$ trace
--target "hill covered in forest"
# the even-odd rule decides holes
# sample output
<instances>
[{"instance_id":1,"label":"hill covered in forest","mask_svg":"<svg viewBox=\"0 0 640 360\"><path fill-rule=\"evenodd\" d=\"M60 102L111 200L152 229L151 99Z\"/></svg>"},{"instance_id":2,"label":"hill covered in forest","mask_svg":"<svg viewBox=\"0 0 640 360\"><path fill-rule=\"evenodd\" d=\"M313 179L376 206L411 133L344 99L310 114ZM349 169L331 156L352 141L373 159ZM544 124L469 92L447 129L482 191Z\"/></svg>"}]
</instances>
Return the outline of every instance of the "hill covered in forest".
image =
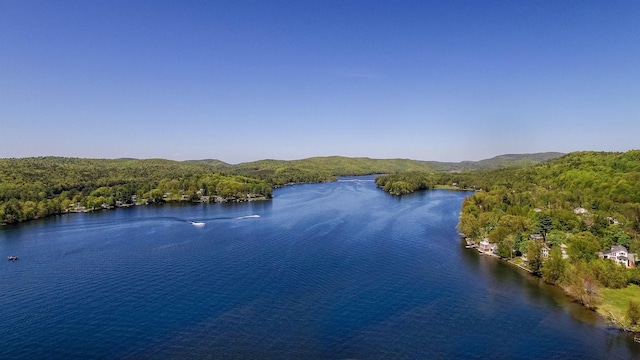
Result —
<instances>
[{"instance_id":1,"label":"hill covered in forest","mask_svg":"<svg viewBox=\"0 0 640 360\"><path fill-rule=\"evenodd\" d=\"M554 152L543 152L545 153L521 154L509 154L501 155L488 159L477 161L447 162L426 162L439 170L446 171L484 170L490 170L508 168L519 168L536 165L536 164L548 161L565 155L564 153Z\"/></svg>"},{"instance_id":2,"label":"hill covered in forest","mask_svg":"<svg viewBox=\"0 0 640 360\"><path fill-rule=\"evenodd\" d=\"M223 175L211 165L198 162L181 162L159 159L140 160L132 159L93 159L50 157L37 157L16 159L0 159L0 223L11 223L40 218L52 215L76 211L83 211L152 202L171 202L175 201L202 202L252 199L271 196L272 186L266 181L239 175Z\"/></svg>"},{"instance_id":3,"label":"hill covered in forest","mask_svg":"<svg viewBox=\"0 0 640 360\"><path fill-rule=\"evenodd\" d=\"M503 155L488 159L478 161L448 162L426 161L406 159L373 159L365 157L344 157L340 156L316 157L298 160L275 160L269 159L232 165L215 160L203 160L194 162L208 164L220 171L265 179L276 185L280 185L288 183L332 181L338 176L381 174L394 174L412 172L455 172L470 169L490 169L515 168L534 165L564 155L560 153L550 153L543 153Z\"/></svg>"},{"instance_id":4,"label":"hill covered in forest","mask_svg":"<svg viewBox=\"0 0 640 360\"><path fill-rule=\"evenodd\" d=\"M54 157L14 158L0 159L0 223L10 223L39 218L71 211L83 211L148 202L236 200L260 197L270 197L273 187L296 183L335 181L338 175L392 174L419 171L435 172L452 170L454 165L405 159L376 159L333 156L329 157L317 157L299 160L263 160L232 165L216 159L181 161L158 159L97 159ZM493 166L505 167L540 161L545 157L536 154L503 157L485 161L482 165L463 165L472 167Z\"/></svg>"}]
</instances>

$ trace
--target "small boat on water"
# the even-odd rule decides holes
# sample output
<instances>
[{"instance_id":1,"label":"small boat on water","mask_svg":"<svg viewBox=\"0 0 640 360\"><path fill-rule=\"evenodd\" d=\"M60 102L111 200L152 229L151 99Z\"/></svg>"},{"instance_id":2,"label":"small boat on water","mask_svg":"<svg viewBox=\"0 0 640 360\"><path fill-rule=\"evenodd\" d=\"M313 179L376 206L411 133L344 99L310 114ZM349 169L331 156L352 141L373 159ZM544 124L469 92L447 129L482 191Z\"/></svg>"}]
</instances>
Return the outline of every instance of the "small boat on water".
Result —
<instances>
[{"instance_id":1,"label":"small boat on water","mask_svg":"<svg viewBox=\"0 0 640 360\"><path fill-rule=\"evenodd\" d=\"M10 261L14 261L18 260L18 257L16 256L8 256L8 260Z\"/></svg>"},{"instance_id":2,"label":"small boat on water","mask_svg":"<svg viewBox=\"0 0 640 360\"><path fill-rule=\"evenodd\" d=\"M206 224L203 222L198 222L190 221L191 224L195 226L203 226Z\"/></svg>"}]
</instances>

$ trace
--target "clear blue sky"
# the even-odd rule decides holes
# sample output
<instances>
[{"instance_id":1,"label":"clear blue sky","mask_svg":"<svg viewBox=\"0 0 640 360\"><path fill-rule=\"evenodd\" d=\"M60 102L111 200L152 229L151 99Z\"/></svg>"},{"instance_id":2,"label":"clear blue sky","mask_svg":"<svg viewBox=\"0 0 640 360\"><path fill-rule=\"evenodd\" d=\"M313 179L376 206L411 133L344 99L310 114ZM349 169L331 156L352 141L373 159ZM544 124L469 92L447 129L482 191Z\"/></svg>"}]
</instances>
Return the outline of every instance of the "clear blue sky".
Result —
<instances>
[{"instance_id":1,"label":"clear blue sky","mask_svg":"<svg viewBox=\"0 0 640 360\"><path fill-rule=\"evenodd\" d=\"M165 158L178 160L214 158L233 163L269 158L288 159L333 155L449 161L476 160L506 153L591 150L622 151L640 147L640 1L273 1L269 0L247 1L62 1L0 0L0 157L44 156Z\"/></svg>"}]
</instances>

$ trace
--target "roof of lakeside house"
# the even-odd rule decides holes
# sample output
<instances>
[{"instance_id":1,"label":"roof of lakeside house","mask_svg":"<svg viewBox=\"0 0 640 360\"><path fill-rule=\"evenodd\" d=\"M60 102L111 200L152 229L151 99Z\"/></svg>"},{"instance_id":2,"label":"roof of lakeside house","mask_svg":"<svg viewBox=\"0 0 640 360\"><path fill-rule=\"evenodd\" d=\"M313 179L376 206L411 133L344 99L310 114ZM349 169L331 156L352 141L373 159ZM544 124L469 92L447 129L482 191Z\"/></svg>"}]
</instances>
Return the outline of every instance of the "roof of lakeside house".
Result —
<instances>
[{"instance_id":1,"label":"roof of lakeside house","mask_svg":"<svg viewBox=\"0 0 640 360\"><path fill-rule=\"evenodd\" d=\"M610 250L605 251L602 253L608 253L606 254L621 252L619 251L628 252L627 248L621 245L615 245L617 246L612 246Z\"/></svg>"}]
</instances>

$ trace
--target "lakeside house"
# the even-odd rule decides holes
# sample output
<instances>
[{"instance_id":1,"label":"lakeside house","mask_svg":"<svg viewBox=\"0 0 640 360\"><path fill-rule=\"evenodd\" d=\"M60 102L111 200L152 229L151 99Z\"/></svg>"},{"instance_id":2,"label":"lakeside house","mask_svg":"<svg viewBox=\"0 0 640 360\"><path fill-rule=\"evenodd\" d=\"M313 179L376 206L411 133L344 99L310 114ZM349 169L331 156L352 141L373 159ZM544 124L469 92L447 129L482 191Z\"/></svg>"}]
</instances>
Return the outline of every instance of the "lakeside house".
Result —
<instances>
[{"instance_id":1,"label":"lakeside house","mask_svg":"<svg viewBox=\"0 0 640 360\"><path fill-rule=\"evenodd\" d=\"M532 241L540 240L538 241L544 241L544 238L542 234L532 234L529 236L529 240Z\"/></svg>"},{"instance_id":2,"label":"lakeside house","mask_svg":"<svg viewBox=\"0 0 640 360\"><path fill-rule=\"evenodd\" d=\"M544 242L544 237L540 234L532 234L528 237L530 241L538 241L542 242L542 246L540 250L541 256L545 259L549 257L553 245ZM562 258L565 259L569 258L567 251L568 246L563 243L559 245L561 250ZM521 257L524 261L528 261L527 260L526 254L522 254Z\"/></svg>"},{"instance_id":3,"label":"lakeside house","mask_svg":"<svg viewBox=\"0 0 640 360\"><path fill-rule=\"evenodd\" d=\"M543 258L548 258L550 253L551 248L545 243L542 246L541 250L541 254Z\"/></svg>"},{"instance_id":4,"label":"lakeside house","mask_svg":"<svg viewBox=\"0 0 640 360\"><path fill-rule=\"evenodd\" d=\"M477 249L481 252L491 254L496 254L497 252L497 245L489 242L487 238L484 238L479 244Z\"/></svg>"},{"instance_id":5,"label":"lakeside house","mask_svg":"<svg viewBox=\"0 0 640 360\"><path fill-rule=\"evenodd\" d=\"M615 245L617 246L612 246L610 250L607 250L598 254L601 258L608 259L612 260L618 264L627 267L634 267L636 260L636 255L629 253L626 247L619 245Z\"/></svg>"},{"instance_id":6,"label":"lakeside house","mask_svg":"<svg viewBox=\"0 0 640 360\"><path fill-rule=\"evenodd\" d=\"M552 246L550 244L544 243L543 242L541 249L541 255L544 259L549 258ZM569 257L567 253L567 248L568 248L566 244L562 243L560 246L562 257L562 259L568 259Z\"/></svg>"}]
</instances>

